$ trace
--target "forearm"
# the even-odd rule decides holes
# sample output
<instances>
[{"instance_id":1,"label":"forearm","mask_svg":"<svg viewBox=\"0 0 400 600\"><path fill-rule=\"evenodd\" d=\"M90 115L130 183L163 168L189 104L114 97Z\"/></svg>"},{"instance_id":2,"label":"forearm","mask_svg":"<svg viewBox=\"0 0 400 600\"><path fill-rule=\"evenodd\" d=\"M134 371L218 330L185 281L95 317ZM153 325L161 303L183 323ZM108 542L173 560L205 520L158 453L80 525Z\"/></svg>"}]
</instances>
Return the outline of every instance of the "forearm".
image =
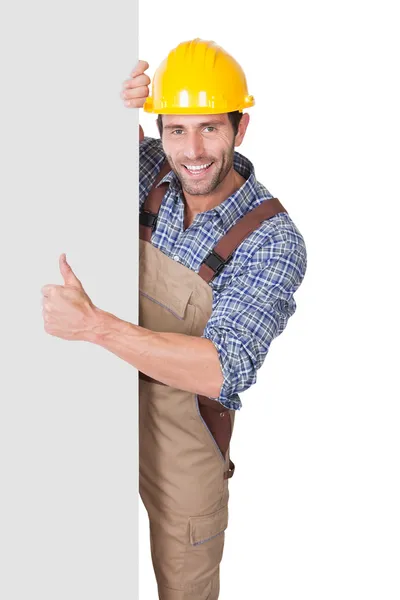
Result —
<instances>
[{"instance_id":1,"label":"forearm","mask_svg":"<svg viewBox=\"0 0 400 600\"><path fill-rule=\"evenodd\" d=\"M145 374L170 386L213 398L218 398L223 381L223 376L220 366L218 353L213 343L207 339L175 333L165 333L155 332L122 320L109 313L96 308L96 319L87 336L87 341L97 344L118 356Z\"/></svg>"}]
</instances>

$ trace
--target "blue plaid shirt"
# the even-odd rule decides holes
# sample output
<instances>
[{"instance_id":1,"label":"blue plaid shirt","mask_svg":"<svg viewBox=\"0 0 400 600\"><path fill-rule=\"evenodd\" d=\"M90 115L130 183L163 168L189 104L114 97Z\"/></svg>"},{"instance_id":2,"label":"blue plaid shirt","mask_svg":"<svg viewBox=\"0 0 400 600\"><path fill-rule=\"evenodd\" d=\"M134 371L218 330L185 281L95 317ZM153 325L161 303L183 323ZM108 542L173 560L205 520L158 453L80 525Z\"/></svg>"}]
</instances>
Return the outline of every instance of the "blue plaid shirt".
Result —
<instances>
[{"instance_id":1,"label":"blue plaid shirt","mask_svg":"<svg viewBox=\"0 0 400 600\"><path fill-rule=\"evenodd\" d=\"M293 295L303 280L307 264L306 246L303 237L287 213L279 213L263 223L240 244L230 262L210 284L213 295L212 313L202 336L212 341L218 352L224 380L220 395L216 400L229 409L240 409L242 405L238 393L247 389L256 382L256 373L263 363L271 343L285 328L289 318L297 310ZM169 181L169 186L160 209L156 228L152 235L152 244L166 255L198 273L202 262L224 234L246 213L257 206L264 200L272 197L268 190L257 181L252 163L236 151L234 157L234 167L246 180L242 187L213 209L197 214L191 226L183 232L184 204L180 182L172 170L159 183ZM160 139L145 137L141 143L139 153L140 161L139 194L141 208L160 169L165 157Z\"/></svg>"}]
</instances>

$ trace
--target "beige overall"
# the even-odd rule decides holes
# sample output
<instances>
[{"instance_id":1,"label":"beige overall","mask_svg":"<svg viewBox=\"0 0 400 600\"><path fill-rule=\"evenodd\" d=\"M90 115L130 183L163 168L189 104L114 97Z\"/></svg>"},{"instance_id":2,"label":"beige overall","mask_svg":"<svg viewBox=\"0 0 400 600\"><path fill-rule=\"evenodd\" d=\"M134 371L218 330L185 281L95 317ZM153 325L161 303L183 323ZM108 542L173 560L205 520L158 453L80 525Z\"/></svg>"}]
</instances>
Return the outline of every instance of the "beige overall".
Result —
<instances>
[{"instance_id":1,"label":"beige overall","mask_svg":"<svg viewBox=\"0 0 400 600\"><path fill-rule=\"evenodd\" d=\"M186 391L170 387L139 373L139 453L140 459L139 482L140 495L149 516L151 551L160 600L217 600L219 593L219 568L223 553L224 535L228 522L228 479L233 475L234 467L229 455L229 445L233 429L235 411L227 409L217 401ZM168 184L156 185L170 169L165 163L140 213L139 292L139 325L154 331L179 333L192 336L201 336L212 311L212 290L209 283L215 275L216 265L229 258L241 241L267 218L285 210L276 198L267 201L243 217L218 243L214 250L217 254L208 257L198 273L173 260L150 243L159 209Z\"/></svg>"}]
</instances>

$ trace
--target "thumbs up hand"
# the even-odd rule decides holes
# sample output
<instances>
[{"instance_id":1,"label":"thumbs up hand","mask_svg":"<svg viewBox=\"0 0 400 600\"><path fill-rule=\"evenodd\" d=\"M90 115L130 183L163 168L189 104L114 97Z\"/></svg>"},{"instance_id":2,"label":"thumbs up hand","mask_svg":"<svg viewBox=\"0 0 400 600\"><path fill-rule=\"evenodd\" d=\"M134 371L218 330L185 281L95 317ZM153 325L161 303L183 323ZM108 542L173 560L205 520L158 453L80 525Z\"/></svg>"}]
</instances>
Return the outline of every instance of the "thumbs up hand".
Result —
<instances>
[{"instance_id":1,"label":"thumbs up hand","mask_svg":"<svg viewBox=\"0 0 400 600\"><path fill-rule=\"evenodd\" d=\"M59 263L60 271L64 281L64 285L56 285L50 284L43 286L42 291L43 298L42 302L43 306L43 310L44 328L46 332L54 336L69 340L86 340L88 332L90 332L94 326L96 321L96 308L89 297L86 293L80 281L76 276L66 259L66 255L62 254L59 259Z\"/></svg>"}]
</instances>

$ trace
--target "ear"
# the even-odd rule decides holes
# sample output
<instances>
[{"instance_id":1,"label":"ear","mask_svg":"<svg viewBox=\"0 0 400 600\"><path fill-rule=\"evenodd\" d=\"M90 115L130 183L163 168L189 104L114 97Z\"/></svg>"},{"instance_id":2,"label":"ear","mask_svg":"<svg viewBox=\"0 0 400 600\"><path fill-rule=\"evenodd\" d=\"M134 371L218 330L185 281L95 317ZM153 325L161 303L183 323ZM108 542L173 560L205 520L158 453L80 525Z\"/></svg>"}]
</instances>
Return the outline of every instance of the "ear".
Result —
<instances>
[{"instance_id":1,"label":"ear","mask_svg":"<svg viewBox=\"0 0 400 600\"><path fill-rule=\"evenodd\" d=\"M248 113L243 113L243 114L238 126L238 131L235 137L235 144L234 142L235 147L240 146L243 140L249 123L250 117Z\"/></svg>"}]
</instances>

